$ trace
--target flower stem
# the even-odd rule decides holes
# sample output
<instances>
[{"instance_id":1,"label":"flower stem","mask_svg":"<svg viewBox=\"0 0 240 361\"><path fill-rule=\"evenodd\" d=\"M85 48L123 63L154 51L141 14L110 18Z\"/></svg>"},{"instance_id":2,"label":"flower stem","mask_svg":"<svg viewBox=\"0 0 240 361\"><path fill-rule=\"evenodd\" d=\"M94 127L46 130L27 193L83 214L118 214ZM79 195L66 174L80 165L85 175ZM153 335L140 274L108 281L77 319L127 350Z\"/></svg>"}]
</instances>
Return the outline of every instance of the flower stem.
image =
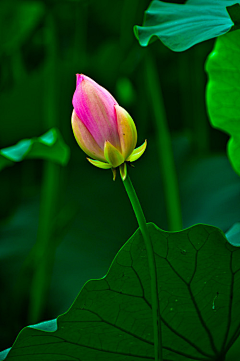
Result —
<instances>
[{"instance_id":1,"label":"flower stem","mask_svg":"<svg viewBox=\"0 0 240 361\"><path fill-rule=\"evenodd\" d=\"M168 227L170 231L182 230L182 221L180 201L177 178L172 149L171 142L163 100L157 69L152 55L148 52L146 55L145 68L145 73L147 88L147 93L149 97L150 104L153 110L155 120L155 124L157 136L157 148L159 156L165 198L168 220Z\"/></svg>"},{"instance_id":2,"label":"flower stem","mask_svg":"<svg viewBox=\"0 0 240 361\"><path fill-rule=\"evenodd\" d=\"M136 193L128 174L126 178L123 182L124 185L129 198L139 225L140 230L142 234L147 252L149 267L151 282L151 289L152 307L153 321L154 345L155 361L162 361L162 337L161 332L160 313L157 278L156 265L154 255L153 247L150 239L144 214Z\"/></svg>"}]
</instances>

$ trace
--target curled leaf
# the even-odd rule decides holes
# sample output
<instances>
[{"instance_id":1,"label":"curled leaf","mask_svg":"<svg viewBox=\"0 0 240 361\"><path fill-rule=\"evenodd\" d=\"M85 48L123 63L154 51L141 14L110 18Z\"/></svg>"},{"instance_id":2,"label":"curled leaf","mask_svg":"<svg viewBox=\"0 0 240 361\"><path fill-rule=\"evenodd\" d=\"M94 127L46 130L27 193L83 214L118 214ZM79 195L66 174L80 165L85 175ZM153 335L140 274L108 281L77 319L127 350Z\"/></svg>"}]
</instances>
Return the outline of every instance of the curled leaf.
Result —
<instances>
[{"instance_id":1,"label":"curled leaf","mask_svg":"<svg viewBox=\"0 0 240 361\"><path fill-rule=\"evenodd\" d=\"M46 133L38 138L26 139L19 141L16 145L2 149L0 151L0 170L8 166L12 166L15 162L19 162L25 159L44 159L53 161L62 165L66 165L69 159L70 152L68 147L63 140L61 135L58 129L52 128Z\"/></svg>"},{"instance_id":2,"label":"curled leaf","mask_svg":"<svg viewBox=\"0 0 240 361\"><path fill-rule=\"evenodd\" d=\"M164 45L177 52L183 51L191 47L196 44L209 39L217 37L226 33L231 29L234 24L225 7L238 3L236 0L189 0L184 4L173 4L164 2L157 0L153 0L145 13L143 26L135 26L134 29L135 34L141 46L146 46L151 42L158 38L162 41Z\"/></svg>"}]
</instances>

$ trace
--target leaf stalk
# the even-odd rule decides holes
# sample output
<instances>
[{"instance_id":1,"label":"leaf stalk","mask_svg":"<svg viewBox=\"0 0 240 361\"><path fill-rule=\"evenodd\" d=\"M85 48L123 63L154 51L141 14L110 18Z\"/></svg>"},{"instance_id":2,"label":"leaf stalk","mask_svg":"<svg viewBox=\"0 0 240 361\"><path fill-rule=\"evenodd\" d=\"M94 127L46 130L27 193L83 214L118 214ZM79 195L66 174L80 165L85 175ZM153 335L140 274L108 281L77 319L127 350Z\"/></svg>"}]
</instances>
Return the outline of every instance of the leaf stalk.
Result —
<instances>
[{"instance_id":1,"label":"leaf stalk","mask_svg":"<svg viewBox=\"0 0 240 361\"><path fill-rule=\"evenodd\" d=\"M162 177L168 220L168 226L170 231L178 231L182 229L182 220L180 200L177 176L175 167L170 134L168 127L166 114L156 65L151 54L146 54L145 67L145 76L147 89L147 93L149 96L149 100L155 119L154 125L155 124L157 139L157 148Z\"/></svg>"},{"instance_id":2,"label":"leaf stalk","mask_svg":"<svg viewBox=\"0 0 240 361\"><path fill-rule=\"evenodd\" d=\"M160 311L160 304L158 294L158 288L157 277L156 264L154 256L153 246L148 232L146 220L143 211L136 193L128 174L126 178L123 182L125 188L130 201L142 234L146 249L147 253L150 274L151 282L151 289L152 307L153 321L154 345L155 361L162 361L162 336L161 332Z\"/></svg>"}]
</instances>

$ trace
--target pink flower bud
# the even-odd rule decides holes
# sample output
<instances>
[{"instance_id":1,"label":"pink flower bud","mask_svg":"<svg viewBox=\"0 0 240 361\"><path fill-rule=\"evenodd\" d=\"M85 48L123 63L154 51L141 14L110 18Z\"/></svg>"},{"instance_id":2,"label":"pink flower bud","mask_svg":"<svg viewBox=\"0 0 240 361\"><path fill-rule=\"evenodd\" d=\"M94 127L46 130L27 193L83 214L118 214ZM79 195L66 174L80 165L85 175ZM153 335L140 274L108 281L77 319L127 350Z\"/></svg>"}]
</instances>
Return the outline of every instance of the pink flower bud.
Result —
<instances>
[{"instance_id":1,"label":"pink flower bud","mask_svg":"<svg viewBox=\"0 0 240 361\"><path fill-rule=\"evenodd\" d=\"M115 168L119 167L122 178L125 179L127 174L125 161L131 162L137 160L144 152L146 148L146 141L141 147L134 149L137 142L137 134L136 127L131 117L126 110L119 106L117 102L109 92L87 76L77 74L77 84L73 99L72 127L76 139L79 145L85 153L93 159L88 159L92 164L100 168L105 169L113 168L114 180L116 173Z\"/></svg>"}]
</instances>

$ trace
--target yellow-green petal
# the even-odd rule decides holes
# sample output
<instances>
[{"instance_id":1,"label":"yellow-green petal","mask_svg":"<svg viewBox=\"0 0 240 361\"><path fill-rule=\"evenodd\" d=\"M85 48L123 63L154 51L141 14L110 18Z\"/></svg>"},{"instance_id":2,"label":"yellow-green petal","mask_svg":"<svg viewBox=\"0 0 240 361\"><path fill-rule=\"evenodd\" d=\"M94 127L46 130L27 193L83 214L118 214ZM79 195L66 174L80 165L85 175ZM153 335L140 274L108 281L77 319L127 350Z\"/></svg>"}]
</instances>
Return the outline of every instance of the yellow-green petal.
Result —
<instances>
[{"instance_id":1,"label":"yellow-green petal","mask_svg":"<svg viewBox=\"0 0 240 361\"><path fill-rule=\"evenodd\" d=\"M88 161L95 166L102 169L110 169L112 166L110 164L96 160L95 160L88 158L87 159Z\"/></svg>"},{"instance_id":2,"label":"yellow-green petal","mask_svg":"<svg viewBox=\"0 0 240 361\"><path fill-rule=\"evenodd\" d=\"M118 130L121 148L121 152L125 160L126 159L127 159L133 151L136 145L137 141L137 132L135 124L132 118L126 110L118 105L115 105L117 120Z\"/></svg>"},{"instance_id":3,"label":"yellow-green petal","mask_svg":"<svg viewBox=\"0 0 240 361\"><path fill-rule=\"evenodd\" d=\"M131 155L127 158L127 162L128 161L132 162L135 161L141 157L145 150L147 145L147 140L145 140L145 142L139 147L135 149L134 150Z\"/></svg>"},{"instance_id":4,"label":"yellow-green petal","mask_svg":"<svg viewBox=\"0 0 240 361\"><path fill-rule=\"evenodd\" d=\"M124 163L119 166L120 172L121 177L123 181L126 179L127 175L127 165L128 164Z\"/></svg>"},{"instance_id":5,"label":"yellow-green petal","mask_svg":"<svg viewBox=\"0 0 240 361\"><path fill-rule=\"evenodd\" d=\"M104 155L107 161L111 166L112 167L116 168L117 167L124 162L124 159L122 155L109 141L105 141L104 148Z\"/></svg>"}]
</instances>

